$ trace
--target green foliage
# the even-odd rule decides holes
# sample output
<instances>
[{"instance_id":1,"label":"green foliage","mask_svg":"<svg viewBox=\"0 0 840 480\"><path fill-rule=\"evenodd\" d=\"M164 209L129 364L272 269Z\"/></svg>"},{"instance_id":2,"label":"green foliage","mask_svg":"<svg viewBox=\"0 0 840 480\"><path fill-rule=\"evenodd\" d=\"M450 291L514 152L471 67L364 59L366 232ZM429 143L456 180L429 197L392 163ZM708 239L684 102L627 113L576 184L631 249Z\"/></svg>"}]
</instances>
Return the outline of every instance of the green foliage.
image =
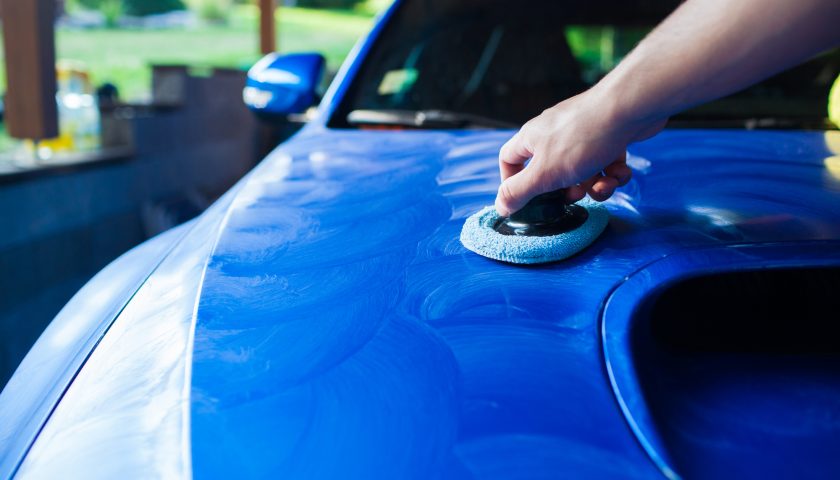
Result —
<instances>
[{"instance_id":1,"label":"green foliage","mask_svg":"<svg viewBox=\"0 0 840 480\"><path fill-rule=\"evenodd\" d=\"M72 0L72 2L66 2L89 10L99 10L101 5L108 0Z\"/></svg>"},{"instance_id":2,"label":"green foliage","mask_svg":"<svg viewBox=\"0 0 840 480\"><path fill-rule=\"evenodd\" d=\"M203 20L215 23L226 23L229 18L232 5L232 0L188 0L188 6Z\"/></svg>"},{"instance_id":3,"label":"green foliage","mask_svg":"<svg viewBox=\"0 0 840 480\"><path fill-rule=\"evenodd\" d=\"M352 9L366 1L364 0L297 0L297 6L307 8L338 9Z\"/></svg>"},{"instance_id":4,"label":"green foliage","mask_svg":"<svg viewBox=\"0 0 840 480\"><path fill-rule=\"evenodd\" d=\"M9 137L6 131L4 122L0 122L0 152L8 152L20 147L19 141L16 140Z\"/></svg>"},{"instance_id":5,"label":"green foliage","mask_svg":"<svg viewBox=\"0 0 840 480\"><path fill-rule=\"evenodd\" d=\"M136 16L143 16L164 13L176 10L184 10L185 6L182 0L123 0L123 9L126 14Z\"/></svg>"},{"instance_id":6,"label":"green foliage","mask_svg":"<svg viewBox=\"0 0 840 480\"><path fill-rule=\"evenodd\" d=\"M101 0L101 4L98 8L104 17L106 25L111 28L116 26L119 18L123 13L121 0Z\"/></svg>"},{"instance_id":7,"label":"green foliage","mask_svg":"<svg viewBox=\"0 0 840 480\"><path fill-rule=\"evenodd\" d=\"M124 12L130 15L142 16L167 12L175 10L180 10L185 8L183 0L67 0L68 7L73 8L81 8L89 10L99 10L107 17L114 12Z\"/></svg>"}]
</instances>

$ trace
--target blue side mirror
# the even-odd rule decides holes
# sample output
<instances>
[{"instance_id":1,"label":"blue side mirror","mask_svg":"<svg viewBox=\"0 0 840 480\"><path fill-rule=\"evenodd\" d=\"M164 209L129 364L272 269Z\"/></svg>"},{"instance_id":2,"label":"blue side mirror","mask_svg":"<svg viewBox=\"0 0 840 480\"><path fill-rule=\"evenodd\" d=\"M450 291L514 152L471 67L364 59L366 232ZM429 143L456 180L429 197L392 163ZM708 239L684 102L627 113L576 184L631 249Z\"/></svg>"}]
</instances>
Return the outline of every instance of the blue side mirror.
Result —
<instances>
[{"instance_id":1,"label":"blue side mirror","mask_svg":"<svg viewBox=\"0 0 840 480\"><path fill-rule=\"evenodd\" d=\"M264 57L249 70L243 96L245 104L258 115L271 117L302 113L316 102L316 91L325 69L325 60L322 55L315 53L305 53L281 55L273 53Z\"/></svg>"}]
</instances>

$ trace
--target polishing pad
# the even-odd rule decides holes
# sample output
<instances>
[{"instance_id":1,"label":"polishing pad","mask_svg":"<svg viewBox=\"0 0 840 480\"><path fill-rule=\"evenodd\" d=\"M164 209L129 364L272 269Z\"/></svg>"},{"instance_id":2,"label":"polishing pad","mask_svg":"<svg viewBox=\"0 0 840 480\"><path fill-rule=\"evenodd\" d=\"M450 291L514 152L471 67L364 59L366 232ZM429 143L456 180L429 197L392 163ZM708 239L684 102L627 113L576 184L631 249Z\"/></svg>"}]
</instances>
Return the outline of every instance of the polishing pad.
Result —
<instances>
[{"instance_id":1,"label":"polishing pad","mask_svg":"<svg viewBox=\"0 0 840 480\"><path fill-rule=\"evenodd\" d=\"M586 198L576 204L586 209L588 216L583 224L573 230L548 236L507 235L497 232L496 227L502 219L493 206L486 207L469 217L464 224L460 237L461 242L467 249L486 257L505 262L520 264L531 264L544 263L562 260L571 256L587 247L602 233L608 222L609 216L607 209L599 203Z\"/></svg>"}]
</instances>

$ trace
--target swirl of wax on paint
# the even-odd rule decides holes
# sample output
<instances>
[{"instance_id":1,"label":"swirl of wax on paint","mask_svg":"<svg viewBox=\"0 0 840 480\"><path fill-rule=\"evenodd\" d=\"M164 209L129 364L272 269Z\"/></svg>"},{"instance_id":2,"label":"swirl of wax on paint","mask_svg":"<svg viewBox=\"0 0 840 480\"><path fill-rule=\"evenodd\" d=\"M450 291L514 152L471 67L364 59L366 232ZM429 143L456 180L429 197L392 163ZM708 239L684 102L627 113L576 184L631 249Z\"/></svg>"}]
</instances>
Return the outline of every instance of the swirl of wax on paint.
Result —
<instances>
[{"instance_id":1,"label":"swirl of wax on paint","mask_svg":"<svg viewBox=\"0 0 840 480\"><path fill-rule=\"evenodd\" d=\"M332 368L368 342L379 329L403 287L401 283L404 255L396 253L372 258L352 264L290 272L281 270L261 277L264 281L255 281L253 277L235 277L211 268L206 275L206 288L200 305L194 354L197 362L213 362L216 366L213 372L206 372L227 388L226 401L237 401L236 391L253 398L282 386L294 385L311 376ZM249 312L231 329L230 318L236 318L238 312ZM378 288L359 292L358 285L380 283ZM312 316L313 309L318 309L317 317ZM201 372L195 372L200 384ZM228 370L227 376L219 373Z\"/></svg>"},{"instance_id":2,"label":"swirl of wax on paint","mask_svg":"<svg viewBox=\"0 0 840 480\"><path fill-rule=\"evenodd\" d=\"M274 388L271 395L255 398L243 398L236 404L228 406L230 418L235 418L235 410L247 407L248 415L261 414L261 423L219 422L219 416L197 410L193 420L193 451L206 460L195 467L197 476L233 474L247 470L248 456L236 454L241 445L269 446L275 454L259 464L260 472L248 471L257 476L288 476L294 478L428 478L451 464L451 453L457 434L460 391L456 361L445 343L428 328L411 319L391 316L368 342L332 368L311 376L288 388Z\"/></svg>"}]
</instances>

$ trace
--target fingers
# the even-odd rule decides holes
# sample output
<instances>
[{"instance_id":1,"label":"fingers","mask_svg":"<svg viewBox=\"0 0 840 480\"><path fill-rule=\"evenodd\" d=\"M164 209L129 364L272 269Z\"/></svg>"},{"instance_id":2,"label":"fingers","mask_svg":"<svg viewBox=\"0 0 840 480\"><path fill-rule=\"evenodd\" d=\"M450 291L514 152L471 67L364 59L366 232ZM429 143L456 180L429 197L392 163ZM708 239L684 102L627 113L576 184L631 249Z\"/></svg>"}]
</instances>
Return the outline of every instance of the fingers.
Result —
<instances>
[{"instance_id":1,"label":"fingers","mask_svg":"<svg viewBox=\"0 0 840 480\"><path fill-rule=\"evenodd\" d=\"M586 191L592 199L601 202L610 198L618 187L626 185L630 180L632 176L632 171L626 164L626 154L621 154L619 158L605 168L602 175L596 175L591 185Z\"/></svg>"},{"instance_id":2,"label":"fingers","mask_svg":"<svg viewBox=\"0 0 840 480\"><path fill-rule=\"evenodd\" d=\"M620 185L617 179L611 176L603 176L596 180L588 191L591 198L599 202L602 202L610 198L613 194L615 190Z\"/></svg>"},{"instance_id":3,"label":"fingers","mask_svg":"<svg viewBox=\"0 0 840 480\"><path fill-rule=\"evenodd\" d=\"M626 185L632 177L632 172L622 158L611 164L602 172L579 184L569 187L566 192L566 199L570 204L582 200L587 194L595 201L603 202L610 198L618 187ZM503 216L507 216L523 207L531 198L543 192L538 181L537 168L524 168L519 164L519 172L508 177L500 186L495 205L498 213Z\"/></svg>"},{"instance_id":4,"label":"fingers","mask_svg":"<svg viewBox=\"0 0 840 480\"><path fill-rule=\"evenodd\" d=\"M526 125L501 147L499 154L499 165L502 182L496 198L495 207L500 215L507 216L523 207L531 198L544 192L542 187L547 184L556 183L547 178L539 179L541 170L534 164L530 164L530 168L524 167L534 155L533 149L529 147L524 134ZM566 194L567 201L571 203L581 200L588 194L595 201L605 201L613 195L616 189L628 183L632 176L632 171L626 164L626 154L623 150L619 156L600 173L576 185L569 187ZM546 158L554 159L550 152Z\"/></svg>"},{"instance_id":5,"label":"fingers","mask_svg":"<svg viewBox=\"0 0 840 480\"><path fill-rule=\"evenodd\" d=\"M530 199L539 194L543 193L540 189L538 178L537 168L533 167L529 167L510 177L503 181L498 192L495 203L495 207L500 216L508 216L523 207Z\"/></svg>"},{"instance_id":6,"label":"fingers","mask_svg":"<svg viewBox=\"0 0 840 480\"><path fill-rule=\"evenodd\" d=\"M605 168L602 174L598 174L592 177L585 182L570 188L567 192L567 197L568 201L573 202L580 201L587 193L594 200L601 202L610 198L618 187L626 185L632 177L632 171L626 164L623 158L614 162Z\"/></svg>"},{"instance_id":7,"label":"fingers","mask_svg":"<svg viewBox=\"0 0 840 480\"><path fill-rule=\"evenodd\" d=\"M526 145L522 131L522 129L504 144L500 150L499 155L499 164L501 176L503 181L517 174L523 170L525 163L531 158L532 153Z\"/></svg>"},{"instance_id":8,"label":"fingers","mask_svg":"<svg viewBox=\"0 0 840 480\"><path fill-rule=\"evenodd\" d=\"M568 188L566 194L566 201L569 203L573 203L577 202L581 200L585 197L588 190L578 185L573 186Z\"/></svg>"},{"instance_id":9,"label":"fingers","mask_svg":"<svg viewBox=\"0 0 840 480\"><path fill-rule=\"evenodd\" d=\"M623 159L610 164L604 171L605 175L616 179L619 186L623 186L628 183L632 176L632 172Z\"/></svg>"},{"instance_id":10,"label":"fingers","mask_svg":"<svg viewBox=\"0 0 840 480\"><path fill-rule=\"evenodd\" d=\"M599 174L577 185L572 186L567 189L566 197L568 202L573 203L579 201L585 197L589 190L597 179L600 178L600 174Z\"/></svg>"},{"instance_id":11,"label":"fingers","mask_svg":"<svg viewBox=\"0 0 840 480\"><path fill-rule=\"evenodd\" d=\"M531 197L543 192L538 191L536 168L525 168L525 163L532 157L532 152L527 148L522 129L501 147L499 154L499 164L502 183L498 192L495 204L497 212L503 216L507 216L523 207Z\"/></svg>"}]
</instances>

